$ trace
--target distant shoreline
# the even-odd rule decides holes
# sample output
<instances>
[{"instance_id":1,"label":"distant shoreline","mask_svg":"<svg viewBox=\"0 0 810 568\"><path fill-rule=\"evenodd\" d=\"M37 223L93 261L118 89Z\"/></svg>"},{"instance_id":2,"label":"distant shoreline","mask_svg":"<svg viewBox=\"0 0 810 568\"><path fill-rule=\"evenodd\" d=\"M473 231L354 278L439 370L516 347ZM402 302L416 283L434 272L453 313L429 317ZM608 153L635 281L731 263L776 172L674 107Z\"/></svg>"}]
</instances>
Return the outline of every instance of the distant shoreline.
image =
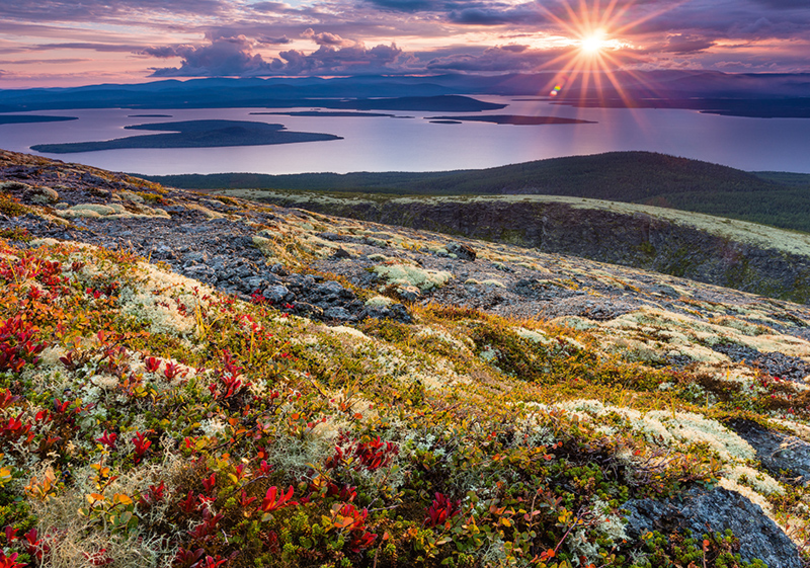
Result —
<instances>
[{"instance_id":1,"label":"distant shoreline","mask_svg":"<svg viewBox=\"0 0 810 568\"><path fill-rule=\"evenodd\" d=\"M594 121L547 116L496 115L466 115L464 116L442 116L426 117L426 119L433 123L448 124L454 124L463 121L485 122L498 124L521 125L561 125L584 124L598 124Z\"/></svg>"}]
</instances>

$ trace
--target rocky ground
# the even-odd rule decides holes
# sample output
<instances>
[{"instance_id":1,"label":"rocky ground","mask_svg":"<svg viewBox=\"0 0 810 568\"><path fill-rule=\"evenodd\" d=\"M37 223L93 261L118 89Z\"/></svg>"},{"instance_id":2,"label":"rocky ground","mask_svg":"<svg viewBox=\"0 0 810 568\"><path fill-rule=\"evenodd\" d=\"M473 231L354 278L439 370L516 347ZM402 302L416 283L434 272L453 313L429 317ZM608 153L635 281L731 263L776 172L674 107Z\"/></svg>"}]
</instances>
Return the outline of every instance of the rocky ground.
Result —
<instances>
[{"instance_id":1,"label":"rocky ground","mask_svg":"<svg viewBox=\"0 0 810 568\"><path fill-rule=\"evenodd\" d=\"M689 386L661 384L661 397L677 395L709 410L731 389L743 396L771 396L786 384L797 400L804 394L810 369L810 307L651 272L523 248L382 225L164 188L129 176L7 152L0 152L0 236L19 248L57 241L83 242L113 250L126 250L237 298L274 306L280 311L330 325L355 325L377 319L412 324L423 307L442 306L480 311L513 322L539 321L542 327L516 327L519 336L541 345L583 343L601 357L616 357L626 363L699 377L702 382ZM801 487L810 477L810 431L786 404L755 420L735 415L722 422L728 433L748 443L753 453L734 466L751 468L781 489L757 492L758 485L730 475L725 485L712 489L693 487L668 500L636 499L626 502L627 535L632 539L651 529L702 531L707 522L715 530L733 529L740 538L744 559L761 558L772 568L802 566L799 549L805 542L798 529L807 520L794 511L794 521L773 513L769 495ZM634 420L633 411L573 400L564 404L588 422L613 412Z\"/></svg>"}]
</instances>

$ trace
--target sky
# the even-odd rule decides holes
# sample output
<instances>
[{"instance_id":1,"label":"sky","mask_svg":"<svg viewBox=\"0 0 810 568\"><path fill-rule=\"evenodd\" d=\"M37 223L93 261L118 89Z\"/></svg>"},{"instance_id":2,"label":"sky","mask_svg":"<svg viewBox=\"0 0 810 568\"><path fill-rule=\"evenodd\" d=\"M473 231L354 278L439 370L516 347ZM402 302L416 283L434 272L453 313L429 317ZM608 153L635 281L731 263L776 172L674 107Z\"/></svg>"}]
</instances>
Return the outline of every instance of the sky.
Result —
<instances>
[{"instance_id":1,"label":"sky","mask_svg":"<svg viewBox=\"0 0 810 568\"><path fill-rule=\"evenodd\" d=\"M806 0L335 0L73 0L0 0L0 88L60 87L107 83L137 83L167 78L230 77L397 75L425 75L449 73L486 74L564 70L573 66L603 70L703 69L727 72L810 72L810 2Z\"/></svg>"}]
</instances>

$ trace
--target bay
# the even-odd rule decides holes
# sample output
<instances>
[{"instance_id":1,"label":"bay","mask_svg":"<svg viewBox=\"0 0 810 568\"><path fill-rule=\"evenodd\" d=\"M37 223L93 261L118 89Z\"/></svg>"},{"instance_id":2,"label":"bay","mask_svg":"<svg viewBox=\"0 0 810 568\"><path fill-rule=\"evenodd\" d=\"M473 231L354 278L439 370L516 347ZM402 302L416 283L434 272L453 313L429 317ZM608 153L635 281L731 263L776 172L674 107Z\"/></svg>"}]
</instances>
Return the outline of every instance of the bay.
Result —
<instances>
[{"instance_id":1,"label":"bay","mask_svg":"<svg viewBox=\"0 0 810 568\"><path fill-rule=\"evenodd\" d=\"M428 118L452 113L390 111L398 118L260 115L250 113L280 111L311 111L311 106L294 109L244 108L230 109L149 109L149 114L166 117L134 117L132 109L118 109L39 111L35 113L79 117L75 121L0 125L0 148L27 153L32 145L106 140L133 135L123 127L151 122L223 119L285 124L287 130L333 134L344 139L270 146L170 149L125 149L57 155L41 155L118 171L156 175L191 173L251 172L273 174L316 172L391 171L428 171L483 168L548 158L630 150L643 150L702 160L751 171L785 171L810 173L810 120L745 118L703 114L691 110L573 108L541 100L517 100L513 97L476 96L482 100L510 105L505 109L483 113L561 117L596 122L592 124L516 125L468 122L457 124L433 123Z\"/></svg>"}]
</instances>

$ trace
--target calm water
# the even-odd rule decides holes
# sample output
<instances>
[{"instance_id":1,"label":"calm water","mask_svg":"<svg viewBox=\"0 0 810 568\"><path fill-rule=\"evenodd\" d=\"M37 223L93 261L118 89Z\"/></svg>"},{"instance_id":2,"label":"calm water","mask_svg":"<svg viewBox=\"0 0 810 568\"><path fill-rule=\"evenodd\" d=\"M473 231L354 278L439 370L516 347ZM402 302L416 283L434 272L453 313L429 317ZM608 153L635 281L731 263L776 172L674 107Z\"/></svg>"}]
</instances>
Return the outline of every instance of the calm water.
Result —
<instances>
[{"instance_id":1,"label":"calm water","mask_svg":"<svg viewBox=\"0 0 810 568\"><path fill-rule=\"evenodd\" d=\"M0 148L28 153L34 144L103 140L147 133L123 130L124 126L144 123L213 118L283 123L289 130L327 133L342 136L345 140L282 145L200 149L133 149L45 156L114 170L150 174L249 172L277 174L309 172L392 171L427 171L489 167L547 158L625 150L647 150L713 162L751 171L766 170L810 173L810 119L759 119L716 116L683 110L578 109L551 105L541 101L516 101L508 97L477 97L511 106L491 114L552 115L595 121L599 124L522 126L470 123L452 125L431 123L423 118L453 113L390 112L407 118L368 118L253 116L249 114L273 109L132 110L124 109L45 111L34 113L80 117L77 121L55 123L0 125ZM128 118L134 114L168 114L172 118Z\"/></svg>"}]
</instances>

